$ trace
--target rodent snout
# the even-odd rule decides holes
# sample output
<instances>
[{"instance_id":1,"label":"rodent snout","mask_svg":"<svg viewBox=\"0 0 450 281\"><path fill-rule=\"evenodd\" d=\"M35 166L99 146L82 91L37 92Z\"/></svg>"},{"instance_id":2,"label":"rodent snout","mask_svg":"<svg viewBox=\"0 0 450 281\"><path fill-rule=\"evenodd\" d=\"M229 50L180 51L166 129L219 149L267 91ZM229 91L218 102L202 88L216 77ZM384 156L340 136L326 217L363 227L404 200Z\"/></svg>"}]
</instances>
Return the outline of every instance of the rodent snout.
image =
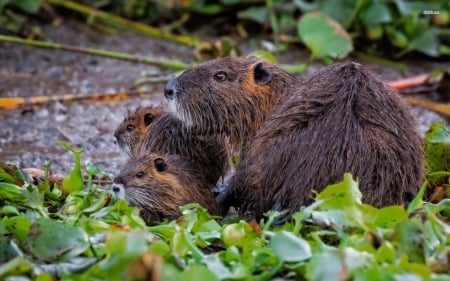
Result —
<instances>
[{"instance_id":1,"label":"rodent snout","mask_svg":"<svg viewBox=\"0 0 450 281\"><path fill-rule=\"evenodd\" d=\"M178 82L178 77L176 77L172 79L165 85L164 91L164 95L168 100L173 99L175 98L177 90Z\"/></svg>"},{"instance_id":2,"label":"rodent snout","mask_svg":"<svg viewBox=\"0 0 450 281\"><path fill-rule=\"evenodd\" d=\"M113 194L115 199L123 199L125 198L125 194L123 185L119 184L113 184L112 187Z\"/></svg>"}]
</instances>

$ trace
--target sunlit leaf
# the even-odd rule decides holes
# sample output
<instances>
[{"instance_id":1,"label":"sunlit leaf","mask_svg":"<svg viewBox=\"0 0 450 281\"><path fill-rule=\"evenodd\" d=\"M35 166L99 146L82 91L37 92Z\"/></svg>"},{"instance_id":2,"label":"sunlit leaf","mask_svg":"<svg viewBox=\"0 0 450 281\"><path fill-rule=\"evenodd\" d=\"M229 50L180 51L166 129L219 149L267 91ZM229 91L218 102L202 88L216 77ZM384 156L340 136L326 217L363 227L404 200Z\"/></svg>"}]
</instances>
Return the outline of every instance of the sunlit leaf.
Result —
<instances>
[{"instance_id":1,"label":"sunlit leaf","mask_svg":"<svg viewBox=\"0 0 450 281\"><path fill-rule=\"evenodd\" d=\"M312 255L311 249L309 244L303 239L292 234L292 233L286 231L282 231L275 234L271 239L270 245L274 252L277 257L284 261L291 262L295 262L302 261L311 257Z\"/></svg>"},{"instance_id":2,"label":"sunlit leaf","mask_svg":"<svg viewBox=\"0 0 450 281\"><path fill-rule=\"evenodd\" d=\"M298 23L298 33L301 39L312 52L312 57L321 59L326 58L345 58L353 49L352 41L349 35L338 23L328 16L318 12L311 12L313 13L308 13L303 16Z\"/></svg>"}]
</instances>

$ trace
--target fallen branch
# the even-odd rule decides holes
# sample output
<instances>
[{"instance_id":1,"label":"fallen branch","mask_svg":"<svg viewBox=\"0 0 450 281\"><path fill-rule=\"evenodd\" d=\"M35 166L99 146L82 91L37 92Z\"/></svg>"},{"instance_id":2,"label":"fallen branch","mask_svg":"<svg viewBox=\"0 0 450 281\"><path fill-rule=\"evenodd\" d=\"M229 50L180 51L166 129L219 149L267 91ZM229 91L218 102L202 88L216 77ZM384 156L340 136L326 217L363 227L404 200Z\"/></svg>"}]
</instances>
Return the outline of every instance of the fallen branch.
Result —
<instances>
[{"instance_id":1,"label":"fallen branch","mask_svg":"<svg viewBox=\"0 0 450 281\"><path fill-rule=\"evenodd\" d=\"M161 90L152 90L150 91L140 91L120 92L111 94L105 93L95 93L91 95L87 96L83 96L70 94L66 95L58 96L46 96L24 97L20 97L0 98L0 108L5 109L13 109L15 108L31 106L49 103L50 102L73 101L97 101L122 100L127 99L133 96L142 97L146 95L153 94L161 93Z\"/></svg>"},{"instance_id":2,"label":"fallen branch","mask_svg":"<svg viewBox=\"0 0 450 281\"><path fill-rule=\"evenodd\" d=\"M94 55L130 61L138 63L141 63L153 65L174 70L181 70L186 69L188 65L180 61L176 60L159 60L149 57L144 57L118 52L99 49L91 48L86 48L75 46L49 42L29 39L23 39L21 38L3 35L0 35L0 41L16 43L35 46L37 47L44 48L58 49L62 50Z\"/></svg>"},{"instance_id":3,"label":"fallen branch","mask_svg":"<svg viewBox=\"0 0 450 281\"><path fill-rule=\"evenodd\" d=\"M450 106L447 104L443 104L426 100L412 97L404 97L407 102L412 105L418 105L420 106L436 112L444 115L450 117Z\"/></svg>"},{"instance_id":4,"label":"fallen branch","mask_svg":"<svg viewBox=\"0 0 450 281\"><path fill-rule=\"evenodd\" d=\"M46 0L47 3L55 5L62 6L73 11L80 13L87 16L91 19L94 18L98 18L109 22L117 26L138 32L142 34L156 38L181 44L189 46L194 47L201 43L197 38L188 36L180 35L175 35L168 32L162 32L158 29L141 23L131 21L126 19L119 16L112 15L106 12L95 9L91 7L79 4L71 1L63 0Z\"/></svg>"}]
</instances>

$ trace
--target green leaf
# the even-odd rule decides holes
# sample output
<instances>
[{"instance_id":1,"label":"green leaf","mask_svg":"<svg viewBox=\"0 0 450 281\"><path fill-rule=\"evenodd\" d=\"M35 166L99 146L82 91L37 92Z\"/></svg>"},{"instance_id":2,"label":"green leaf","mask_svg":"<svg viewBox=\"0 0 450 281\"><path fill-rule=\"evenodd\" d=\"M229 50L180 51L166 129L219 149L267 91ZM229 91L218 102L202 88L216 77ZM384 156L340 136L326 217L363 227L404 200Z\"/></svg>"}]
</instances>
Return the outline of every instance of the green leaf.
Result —
<instances>
[{"instance_id":1,"label":"green leaf","mask_svg":"<svg viewBox=\"0 0 450 281\"><path fill-rule=\"evenodd\" d=\"M345 58L353 49L352 41L348 33L338 23L328 16L318 12L304 14L298 23L298 32L299 36L303 42L312 52L312 57L322 59L327 58Z\"/></svg>"},{"instance_id":2,"label":"green leaf","mask_svg":"<svg viewBox=\"0 0 450 281\"><path fill-rule=\"evenodd\" d=\"M345 276L341 276L344 268L343 262L340 254L338 250L331 248L327 248L322 252L314 254L311 259L307 264L306 269L306 274L307 280L316 281L331 281L346 280Z\"/></svg>"},{"instance_id":3,"label":"green leaf","mask_svg":"<svg viewBox=\"0 0 450 281\"><path fill-rule=\"evenodd\" d=\"M327 206L336 208L340 208L343 206L358 204L362 204L361 202L362 194L358 187L358 183L352 179L351 174L346 173L344 176L343 181L339 183L327 186L325 189L316 196L316 200L324 199Z\"/></svg>"},{"instance_id":4,"label":"green leaf","mask_svg":"<svg viewBox=\"0 0 450 281\"><path fill-rule=\"evenodd\" d=\"M408 219L408 215L406 211L403 207L399 206L389 206L381 209L377 212L377 215L375 219L375 224L380 227L385 228L391 228L395 227L396 224L402 221L404 221Z\"/></svg>"},{"instance_id":5,"label":"green leaf","mask_svg":"<svg viewBox=\"0 0 450 281\"><path fill-rule=\"evenodd\" d=\"M21 9L25 12L34 14L35 13L39 10L40 2L39 0L15 0L10 2L13 5Z\"/></svg>"},{"instance_id":6,"label":"green leaf","mask_svg":"<svg viewBox=\"0 0 450 281\"><path fill-rule=\"evenodd\" d=\"M364 24L367 25L376 25L378 24L391 22L392 20L391 14L389 8L386 4L382 2L374 1L369 4L365 10L361 11L361 18Z\"/></svg>"},{"instance_id":7,"label":"green leaf","mask_svg":"<svg viewBox=\"0 0 450 281\"><path fill-rule=\"evenodd\" d=\"M312 256L311 248L307 241L289 232L285 231L280 231L274 235L271 239L270 247L272 248L274 252L277 257L284 261L291 262L297 262L305 260Z\"/></svg>"},{"instance_id":8,"label":"green leaf","mask_svg":"<svg viewBox=\"0 0 450 281\"><path fill-rule=\"evenodd\" d=\"M55 220L49 219L42 219L32 224L26 239L29 244L31 252L38 258L44 261L70 260L72 258L84 252L89 247L88 238L84 230L78 227L69 226Z\"/></svg>"},{"instance_id":9,"label":"green leaf","mask_svg":"<svg viewBox=\"0 0 450 281\"><path fill-rule=\"evenodd\" d=\"M243 19L250 19L254 21L263 25L268 24L269 22L269 16L267 8L263 6L264 7L251 7L245 10L241 11L238 12L238 18Z\"/></svg>"},{"instance_id":10,"label":"green leaf","mask_svg":"<svg viewBox=\"0 0 450 281\"><path fill-rule=\"evenodd\" d=\"M278 61L277 57L272 53L267 51L261 50L257 50L248 55L251 56L255 56L266 60L273 63L277 63Z\"/></svg>"},{"instance_id":11,"label":"green leaf","mask_svg":"<svg viewBox=\"0 0 450 281\"><path fill-rule=\"evenodd\" d=\"M406 221L405 222L401 222L395 227L395 231L396 235L395 237L400 249L403 251L410 261L414 262L423 263L424 259L423 238L423 231L420 226L418 222Z\"/></svg>"},{"instance_id":12,"label":"green leaf","mask_svg":"<svg viewBox=\"0 0 450 281\"><path fill-rule=\"evenodd\" d=\"M435 33L433 29L430 29L417 35L413 38L412 38L410 43L408 47L409 50L416 50L421 52L429 56L434 57L438 57L439 55L439 46L438 37Z\"/></svg>"},{"instance_id":13,"label":"green leaf","mask_svg":"<svg viewBox=\"0 0 450 281\"><path fill-rule=\"evenodd\" d=\"M2 221L4 224L9 233L13 234L20 242L24 241L29 231L30 227L31 224L29 220L24 217L17 216L19 217L7 218L3 219Z\"/></svg>"},{"instance_id":14,"label":"green leaf","mask_svg":"<svg viewBox=\"0 0 450 281\"><path fill-rule=\"evenodd\" d=\"M181 278L177 280L192 281L206 280L211 281L219 281L219 278L210 270L205 266L200 264L196 264L188 268L181 274Z\"/></svg>"},{"instance_id":15,"label":"green leaf","mask_svg":"<svg viewBox=\"0 0 450 281\"><path fill-rule=\"evenodd\" d=\"M450 133L443 122L434 122L430 127L426 133L425 138L425 157L427 170L430 172L446 171L450 171Z\"/></svg>"},{"instance_id":16,"label":"green leaf","mask_svg":"<svg viewBox=\"0 0 450 281\"><path fill-rule=\"evenodd\" d=\"M69 174L64 177L62 185L63 191L64 193L68 194L81 190L83 186L83 178L81 172L81 154L84 152L81 149L77 150L69 145L69 144L63 141L59 141L59 144L65 148L73 153L75 158L75 164L73 169Z\"/></svg>"},{"instance_id":17,"label":"green leaf","mask_svg":"<svg viewBox=\"0 0 450 281\"><path fill-rule=\"evenodd\" d=\"M28 199L23 195L23 190L19 186L12 184L1 182L0 183L0 199L15 202L24 202Z\"/></svg>"}]
</instances>

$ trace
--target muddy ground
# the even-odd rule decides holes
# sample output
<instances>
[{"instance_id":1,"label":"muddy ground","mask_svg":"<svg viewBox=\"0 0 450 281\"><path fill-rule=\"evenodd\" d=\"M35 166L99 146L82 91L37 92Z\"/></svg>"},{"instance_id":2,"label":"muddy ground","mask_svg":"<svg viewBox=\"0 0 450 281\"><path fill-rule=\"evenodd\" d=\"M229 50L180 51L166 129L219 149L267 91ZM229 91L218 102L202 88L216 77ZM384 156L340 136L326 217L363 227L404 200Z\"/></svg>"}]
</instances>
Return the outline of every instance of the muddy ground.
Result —
<instances>
[{"instance_id":1,"label":"muddy ground","mask_svg":"<svg viewBox=\"0 0 450 281\"><path fill-rule=\"evenodd\" d=\"M120 101L109 101L85 103L79 102L50 103L39 107L8 110L0 108L0 162L11 162L23 167L31 167L42 168L45 160L51 160L53 172L67 173L73 165L73 156L58 144L58 140L64 140L77 147L83 148L82 162L88 161L104 169L106 173L115 174L126 159L125 154L121 153L114 141L113 132L128 110L151 104L164 104L162 92L152 95ZM68 52L0 42L0 97L23 97L74 94L79 95L89 95L93 93L112 93L132 89L137 79L147 76L166 77L174 74L173 71L162 69L152 66ZM96 31L79 22L68 21L59 26L46 25L42 27L48 41L117 51L165 59L178 59L187 63L194 61L194 55L191 48L153 39L129 32L112 35L107 35ZM396 70L373 64L373 69L380 74L383 79L388 80L419 73L425 73L449 63L419 59L404 62L409 66L409 73L403 75ZM414 107L413 111L419 125L422 135L431 123L438 120L445 120L442 116L419 107ZM291 50L280 56L280 63L302 63L309 58L306 50ZM243 53L247 54L259 47L256 39L242 44ZM147 86L156 89L162 89L163 83ZM314 64L308 71L314 71L321 64Z\"/></svg>"}]
</instances>

